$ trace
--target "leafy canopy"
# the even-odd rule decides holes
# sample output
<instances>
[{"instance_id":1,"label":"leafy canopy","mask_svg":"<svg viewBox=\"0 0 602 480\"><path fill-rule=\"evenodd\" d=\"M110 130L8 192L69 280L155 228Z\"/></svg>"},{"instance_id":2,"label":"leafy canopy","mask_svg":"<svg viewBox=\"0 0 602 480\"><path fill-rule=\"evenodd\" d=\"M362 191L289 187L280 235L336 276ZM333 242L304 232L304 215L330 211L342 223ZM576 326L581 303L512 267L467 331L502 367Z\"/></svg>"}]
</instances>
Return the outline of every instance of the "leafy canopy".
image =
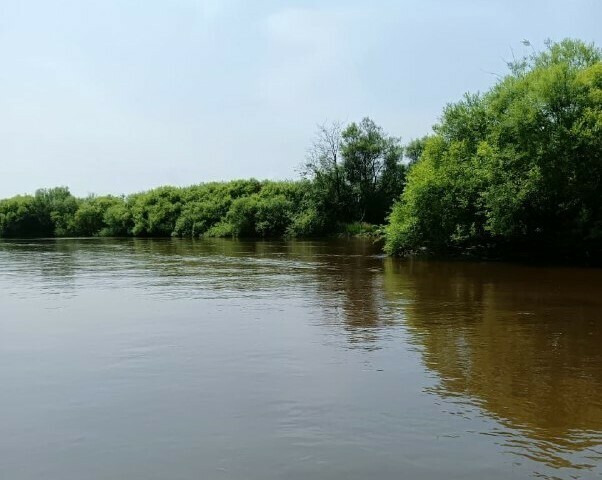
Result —
<instances>
[{"instance_id":1,"label":"leafy canopy","mask_svg":"<svg viewBox=\"0 0 602 480\"><path fill-rule=\"evenodd\" d=\"M409 173L405 190L393 209L386 232L386 250L391 253L403 253L424 248L437 252L472 249L570 254L574 249L589 255L599 254L602 237L602 58L599 48L571 39L549 44L545 50L510 64L510 73L485 94L467 95L460 101L445 107L440 124L434 128L434 135L425 139L419 159Z\"/></svg>"}]
</instances>

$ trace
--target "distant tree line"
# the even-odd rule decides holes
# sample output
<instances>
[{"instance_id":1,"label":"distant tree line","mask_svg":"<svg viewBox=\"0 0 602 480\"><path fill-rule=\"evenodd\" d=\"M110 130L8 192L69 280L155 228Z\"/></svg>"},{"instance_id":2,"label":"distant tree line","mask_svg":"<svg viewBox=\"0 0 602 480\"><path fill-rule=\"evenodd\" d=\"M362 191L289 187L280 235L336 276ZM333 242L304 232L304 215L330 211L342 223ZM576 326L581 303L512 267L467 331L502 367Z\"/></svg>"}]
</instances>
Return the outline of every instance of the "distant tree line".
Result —
<instances>
[{"instance_id":1,"label":"distant tree line","mask_svg":"<svg viewBox=\"0 0 602 480\"><path fill-rule=\"evenodd\" d=\"M596 46L568 39L509 63L509 73L483 94L466 94L461 101L447 105L432 134L403 145L368 118L346 125L336 123L320 125L304 166L302 180L285 182L246 180L202 184L183 188L163 187L127 196L93 196L75 199L64 186L0 201L0 237L97 236L227 236L252 237L315 236L366 230L368 224L384 225L385 250L392 255L416 252L496 254L507 256L515 253L595 257L602 258L602 52Z\"/></svg>"},{"instance_id":2,"label":"distant tree line","mask_svg":"<svg viewBox=\"0 0 602 480\"><path fill-rule=\"evenodd\" d=\"M318 234L322 227L319 223L319 218L312 207L307 182L262 182L253 179L219 183L210 183L181 188L165 186L128 196L90 196L82 199L72 196L65 187L39 190L33 195L19 196L0 201L0 237L131 236L162 237L169 236L197 237L201 235L264 237L294 235L302 230L310 234Z\"/></svg>"},{"instance_id":3,"label":"distant tree line","mask_svg":"<svg viewBox=\"0 0 602 480\"><path fill-rule=\"evenodd\" d=\"M366 118L358 124L352 123L343 129L337 124L320 127L314 144L303 167L303 179L296 181L259 181L255 179L208 183L186 187L166 186L127 196L92 196L77 199L64 187L37 190L34 195L23 195L0 201L0 237L129 236L163 237L168 236L193 237L206 236L258 238L316 236L350 232L361 233L364 225L384 222L393 202L403 190L405 172L399 140L388 136L371 120Z\"/></svg>"}]
</instances>

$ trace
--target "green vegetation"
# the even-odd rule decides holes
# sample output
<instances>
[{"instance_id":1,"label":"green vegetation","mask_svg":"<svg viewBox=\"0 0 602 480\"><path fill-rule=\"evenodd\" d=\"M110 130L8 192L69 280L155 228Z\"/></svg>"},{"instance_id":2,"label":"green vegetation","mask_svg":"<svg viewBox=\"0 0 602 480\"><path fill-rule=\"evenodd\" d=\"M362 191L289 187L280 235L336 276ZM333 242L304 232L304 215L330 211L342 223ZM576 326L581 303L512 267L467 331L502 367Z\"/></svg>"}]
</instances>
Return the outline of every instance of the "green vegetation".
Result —
<instances>
[{"instance_id":1,"label":"green vegetation","mask_svg":"<svg viewBox=\"0 0 602 480\"><path fill-rule=\"evenodd\" d=\"M370 225L360 222L347 224L340 222L327 223L328 214L319 202L320 194L315 183L308 180L294 181L259 181L252 179L218 183L210 183L181 188L165 186L126 197L96 196L80 199L71 195L66 187L38 191L32 196L19 196L0 201L0 237L12 238L23 237L86 237L90 236L185 237L238 237L261 238L317 236L332 234L369 234L374 228Z\"/></svg>"},{"instance_id":2,"label":"green vegetation","mask_svg":"<svg viewBox=\"0 0 602 480\"><path fill-rule=\"evenodd\" d=\"M19 196L0 201L0 236L6 237L35 236L41 237L55 235L66 235L69 229L69 224L78 207L77 202L70 194L67 188L61 187L47 190L43 189L37 191L34 196Z\"/></svg>"},{"instance_id":3,"label":"green vegetation","mask_svg":"<svg viewBox=\"0 0 602 480\"><path fill-rule=\"evenodd\" d=\"M248 180L203 184L180 188L166 186L124 197L106 196L77 199L64 186L0 201L0 237L105 236L255 237L259 238L317 236L331 234L385 236L387 253L400 254L422 251L439 254L469 253L506 256L518 254L534 255L602 257L602 52L597 48L572 39L558 43L547 43L547 49L510 63L510 73L484 94L466 94L461 101L447 105L432 134L412 141L403 148L398 138L389 136L369 118L346 126L336 123L320 126L308 155L301 180L284 182Z\"/></svg>"},{"instance_id":4,"label":"green vegetation","mask_svg":"<svg viewBox=\"0 0 602 480\"><path fill-rule=\"evenodd\" d=\"M328 126L324 125L320 127L313 146L309 153L305 169L305 175L313 181L316 203L328 222L338 221L347 223L354 222L383 223L394 201L402 191L405 180L406 167L402 161L403 149L398 139L387 135L370 118L365 118L358 124L352 123L343 130L338 122Z\"/></svg>"},{"instance_id":5,"label":"green vegetation","mask_svg":"<svg viewBox=\"0 0 602 480\"><path fill-rule=\"evenodd\" d=\"M77 199L64 187L37 191L34 196L20 196L0 201L0 237L103 236L178 237L239 237L262 238L314 236L334 234L351 235L372 235L375 229L365 222L383 222L394 200L402 193L405 177L405 168L401 160L402 149L398 140L388 136L371 119L364 119L358 124L352 123L343 130L336 125L331 128L322 127L309 154L304 179L297 181L274 181L242 180L210 183L181 188L166 186L124 197L106 196Z\"/></svg>"},{"instance_id":6,"label":"green vegetation","mask_svg":"<svg viewBox=\"0 0 602 480\"><path fill-rule=\"evenodd\" d=\"M599 49L575 40L565 40L559 43L548 43L547 49L510 64L510 73L485 94L466 95L462 101L447 106L433 135L413 146L418 153L408 174L407 184L400 200L393 209L386 232L386 250L393 255L422 250L436 253L473 252L478 254L568 256L600 257L602 250L602 55Z\"/></svg>"},{"instance_id":7,"label":"green vegetation","mask_svg":"<svg viewBox=\"0 0 602 480\"><path fill-rule=\"evenodd\" d=\"M183 237L214 236L275 237L290 235L316 235L321 233L324 226L312 200L312 187L309 181L277 182L250 180L241 180L224 183L211 183L182 188L172 187L162 187L127 197L97 196L80 199L73 197L65 187L46 190L40 190L33 196L20 196L0 201L0 237L95 236L135 236L152 237L179 236Z\"/></svg>"}]
</instances>

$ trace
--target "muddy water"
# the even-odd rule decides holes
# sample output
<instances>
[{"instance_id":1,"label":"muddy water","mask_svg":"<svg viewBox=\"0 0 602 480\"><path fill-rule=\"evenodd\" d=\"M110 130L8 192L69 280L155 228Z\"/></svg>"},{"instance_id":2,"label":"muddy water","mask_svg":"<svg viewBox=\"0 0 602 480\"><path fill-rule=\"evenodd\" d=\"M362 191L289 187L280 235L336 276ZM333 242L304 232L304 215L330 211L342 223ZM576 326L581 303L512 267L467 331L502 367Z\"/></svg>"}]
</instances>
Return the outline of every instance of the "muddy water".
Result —
<instances>
[{"instance_id":1,"label":"muddy water","mask_svg":"<svg viewBox=\"0 0 602 480\"><path fill-rule=\"evenodd\" d=\"M308 479L420 479L602 478L602 270L532 267L507 264L407 261L384 258L368 241L267 242L148 240L96 240L18 241L0 243L0 479Z\"/></svg>"}]
</instances>

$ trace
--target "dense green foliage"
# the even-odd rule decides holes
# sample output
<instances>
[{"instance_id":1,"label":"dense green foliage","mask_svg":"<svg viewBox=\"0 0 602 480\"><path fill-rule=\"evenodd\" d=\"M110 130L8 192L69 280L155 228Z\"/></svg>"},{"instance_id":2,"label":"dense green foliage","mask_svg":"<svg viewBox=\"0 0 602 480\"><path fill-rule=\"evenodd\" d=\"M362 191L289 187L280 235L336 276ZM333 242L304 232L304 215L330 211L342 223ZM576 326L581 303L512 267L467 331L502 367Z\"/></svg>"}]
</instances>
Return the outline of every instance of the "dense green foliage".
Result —
<instances>
[{"instance_id":1,"label":"dense green foliage","mask_svg":"<svg viewBox=\"0 0 602 480\"><path fill-rule=\"evenodd\" d=\"M202 235L213 236L268 237L315 235L323 233L325 226L312 198L313 188L309 181L279 182L248 180L220 183L210 183L181 188L173 187L162 187L127 197L102 196L77 199L64 187L47 190L40 190L33 196L20 196L0 201L0 237L98 236L174 236L197 237Z\"/></svg>"},{"instance_id":2,"label":"dense green foliage","mask_svg":"<svg viewBox=\"0 0 602 480\"><path fill-rule=\"evenodd\" d=\"M514 253L599 256L602 250L602 67L600 50L578 41L566 40L560 43L548 44L546 50L510 64L511 72L484 95L465 95L463 101L445 107L440 124L434 128L434 134L413 147L418 153L409 172L405 190L390 216L390 223L386 230L386 250L397 254L425 249L441 253L457 251L497 252L507 255Z\"/></svg>"},{"instance_id":3,"label":"dense green foliage","mask_svg":"<svg viewBox=\"0 0 602 480\"><path fill-rule=\"evenodd\" d=\"M402 162L403 149L398 139L389 136L369 118L365 118L358 124L353 122L342 131L340 125L321 126L312 149L309 153L306 165L306 174L313 179L316 189L316 199L322 211L328 215L330 221L380 223L384 221L394 201L404 188L406 167Z\"/></svg>"},{"instance_id":4,"label":"dense green foliage","mask_svg":"<svg viewBox=\"0 0 602 480\"><path fill-rule=\"evenodd\" d=\"M0 236L8 237L29 236L39 236L64 235L68 233L70 222L78 207L76 199L70 195L68 189L59 186L59 188L38 190L33 196L19 196L0 201Z\"/></svg>"},{"instance_id":5,"label":"dense green foliage","mask_svg":"<svg viewBox=\"0 0 602 480\"><path fill-rule=\"evenodd\" d=\"M224 237L252 237L261 238L311 236L337 233L346 234L367 234L374 230L363 221L383 222L394 200L402 192L405 172L401 159L402 150L397 140L387 136L368 118L358 124L352 123L343 132L339 129L328 131L330 144L324 143L325 137L318 134L316 145L321 151L314 149L310 155L308 178L296 182L244 180L210 183L181 188L165 186L126 197L96 196L80 199L73 197L65 187L39 191L33 196L20 196L0 201L0 237L102 236L193 237L205 236ZM334 151L334 164L328 164L327 154L332 156ZM343 161L338 163L339 150ZM336 149L327 152L327 146Z\"/></svg>"}]
</instances>

